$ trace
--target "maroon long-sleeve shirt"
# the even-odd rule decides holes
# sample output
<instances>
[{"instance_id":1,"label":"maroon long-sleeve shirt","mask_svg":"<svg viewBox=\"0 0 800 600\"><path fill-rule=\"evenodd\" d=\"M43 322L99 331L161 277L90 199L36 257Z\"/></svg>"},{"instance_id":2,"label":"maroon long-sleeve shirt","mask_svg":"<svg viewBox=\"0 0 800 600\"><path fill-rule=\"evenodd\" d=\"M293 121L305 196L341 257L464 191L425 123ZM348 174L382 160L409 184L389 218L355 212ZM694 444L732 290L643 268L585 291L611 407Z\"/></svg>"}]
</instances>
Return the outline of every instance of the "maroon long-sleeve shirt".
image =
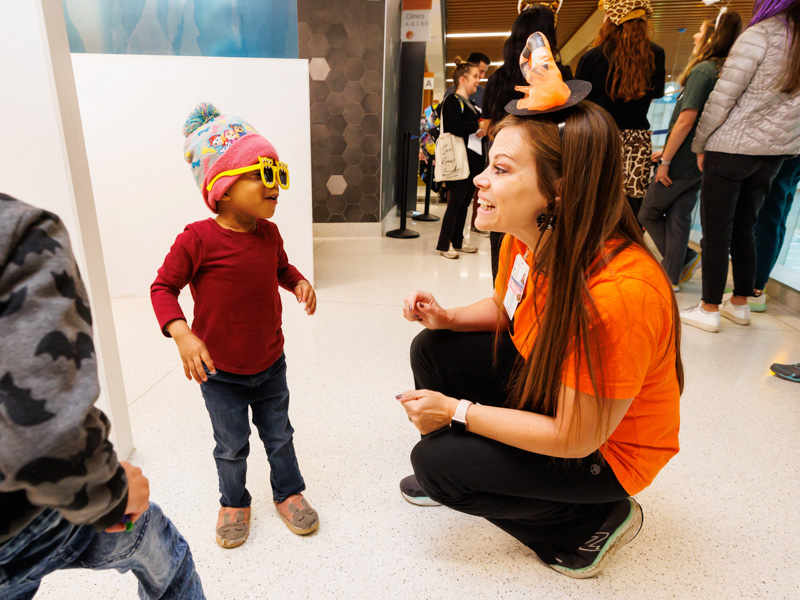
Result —
<instances>
[{"instance_id":1,"label":"maroon long-sleeve shirt","mask_svg":"<svg viewBox=\"0 0 800 600\"><path fill-rule=\"evenodd\" d=\"M265 220L258 220L255 232L237 232L226 229L210 219L189 224L177 238L151 286L151 300L162 332L167 336L165 325L175 319L186 319L177 299L181 289L188 283L194 300L194 317L190 328L206 345L215 367L232 373L250 375L269 368L282 353L284 340L281 328L281 304L278 285L292 292L304 277L288 260L277 225Z\"/></svg>"}]
</instances>

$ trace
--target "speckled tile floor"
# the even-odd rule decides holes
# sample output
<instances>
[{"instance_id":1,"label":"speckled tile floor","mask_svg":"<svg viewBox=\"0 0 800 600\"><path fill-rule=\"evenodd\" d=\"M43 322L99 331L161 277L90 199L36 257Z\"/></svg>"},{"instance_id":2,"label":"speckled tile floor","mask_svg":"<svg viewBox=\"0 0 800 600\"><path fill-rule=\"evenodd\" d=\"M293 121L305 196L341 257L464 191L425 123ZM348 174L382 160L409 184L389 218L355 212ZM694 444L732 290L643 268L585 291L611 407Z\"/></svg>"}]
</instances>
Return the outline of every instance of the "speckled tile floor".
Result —
<instances>
[{"instance_id":1,"label":"speckled tile floor","mask_svg":"<svg viewBox=\"0 0 800 600\"><path fill-rule=\"evenodd\" d=\"M267 462L255 437L252 446L249 487L254 497L251 539L239 550L220 550L213 541L217 496L210 427L197 385L184 379L172 341L161 338L147 298L117 299L114 306L136 447L132 460L150 479L153 500L160 504L189 541L209 599L428 598L657 599L800 598L797 539L800 523L795 501L800 495L800 386L771 377L768 364L800 360L800 317L774 304L747 329L724 321L720 335L684 327L683 354L687 382L682 404L681 452L639 498L646 516L642 532L596 580L574 581L550 571L526 548L486 522L441 508L419 508L404 502L397 489L398 480L410 472L408 453L418 437L392 397L412 385L407 350L419 327L400 318L400 300L413 288L433 291L444 306L468 303L491 293L488 240L478 238L479 253L450 262L433 252L439 223L413 223L422 234L417 240L371 239L320 239L314 243L319 311L309 319L289 296L284 296L284 324L296 445L310 500L322 515L320 532L306 539L292 535L283 525L270 503ZM45 580L37 599L135 599L134 576L73 571L54 574ZM696 301L701 286L697 278L678 295L682 307Z\"/></svg>"}]
</instances>

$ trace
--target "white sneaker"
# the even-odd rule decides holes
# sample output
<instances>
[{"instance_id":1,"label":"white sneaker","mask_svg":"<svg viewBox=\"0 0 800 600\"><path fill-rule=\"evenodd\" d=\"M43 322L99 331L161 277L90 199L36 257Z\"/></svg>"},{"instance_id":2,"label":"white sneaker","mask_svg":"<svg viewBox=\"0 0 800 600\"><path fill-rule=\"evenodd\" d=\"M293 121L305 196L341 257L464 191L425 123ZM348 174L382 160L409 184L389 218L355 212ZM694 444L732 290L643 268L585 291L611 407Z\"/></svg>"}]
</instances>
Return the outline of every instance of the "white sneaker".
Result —
<instances>
[{"instance_id":1,"label":"white sneaker","mask_svg":"<svg viewBox=\"0 0 800 600\"><path fill-rule=\"evenodd\" d=\"M681 322L687 325L693 326L706 331L715 333L720 331L720 323L721 321L719 312L707 312L702 307L702 303L692 307L681 310L680 315Z\"/></svg>"},{"instance_id":2,"label":"white sneaker","mask_svg":"<svg viewBox=\"0 0 800 600\"><path fill-rule=\"evenodd\" d=\"M766 304L767 294L763 291L760 296L756 296L748 298L748 305L752 313L753 311L758 313L766 311Z\"/></svg>"},{"instance_id":3,"label":"white sneaker","mask_svg":"<svg viewBox=\"0 0 800 600\"><path fill-rule=\"evenodd\" d=\"M678 293L680 290L680 286L678 285L674 285L673 283L672 288L672 289L674 293Z\"/></svg>"},{"instance_id":4,"label":"white sneaker","mask_svg":"<svg viewBox=\"0 0 800 600\"><path fill-rule=\"evenodd\" d=\"M456 251L459 252L469 253L473 253L477 252L478 248L474 246L464 243L462 243L462 247L460 248L455 248Z\"/></svg>"},{"instance_id":5,"label":"white sneaker","mask_svg":"<svg viewBox=\"0 0 800 600\"><path fill-rule=\"evenodd\" d=\"M750 309L748 305L735 305L731 303L729 298L720 307L720 315L736 323L742 325L749 325L751 320L750 317Z\"/></svg>"},{"instance_id":6,"label":"white sneaker","mask_svg":"<svg viewBox=\"0 0 800 600\"><path fill-rule=\"evenodd\" d=\"M451 250L443 251L439 251L440 254L446 258L451 259L458 259L459 257L457 253L454 250L450 249Z\"/></svg>"}]
</instances>

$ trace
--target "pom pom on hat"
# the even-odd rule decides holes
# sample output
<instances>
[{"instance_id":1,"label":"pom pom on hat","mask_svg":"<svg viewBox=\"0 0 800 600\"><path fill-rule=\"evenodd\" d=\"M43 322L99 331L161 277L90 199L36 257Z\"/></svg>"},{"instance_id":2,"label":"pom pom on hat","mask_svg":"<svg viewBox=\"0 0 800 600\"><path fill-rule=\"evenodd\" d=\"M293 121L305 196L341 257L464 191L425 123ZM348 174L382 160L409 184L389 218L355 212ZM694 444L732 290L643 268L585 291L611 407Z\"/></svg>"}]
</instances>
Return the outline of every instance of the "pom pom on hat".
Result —
<instances>
[{"instance_id":1,"label":"pom pom on hat","mask_svg":"<svg viewBox=\"0 0 800 600\"><path fill-rule=\"evenodd\" d=\"M189 115L182 128L184 137L187 137L204 124L221 115L220 111L213 104L201 101Z\"/></svg>"}]
</instances>

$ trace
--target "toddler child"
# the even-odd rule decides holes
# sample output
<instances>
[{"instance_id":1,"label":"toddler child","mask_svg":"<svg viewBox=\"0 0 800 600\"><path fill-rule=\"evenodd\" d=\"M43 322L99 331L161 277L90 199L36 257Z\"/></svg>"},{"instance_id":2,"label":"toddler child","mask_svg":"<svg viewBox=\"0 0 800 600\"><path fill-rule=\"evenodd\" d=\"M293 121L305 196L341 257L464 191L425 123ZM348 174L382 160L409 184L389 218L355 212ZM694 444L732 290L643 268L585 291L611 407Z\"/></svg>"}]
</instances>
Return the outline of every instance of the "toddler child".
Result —
<instances>
[{"instance_id":1,"label":"toddler child","mask_svg":"<svg viewBox=\"0 0 800 600\"><path fill-rule=\"evenodd\" d=\"M206 204L217 216L188 225L176 239L151 287L151 300L163 334L175 339L187 378L199 383L211 419L216 445L213 453L218 471L221 507L217 518L216 541L223 549L243 545L249 533L251 496L245 486L249 438L248 407L267 453L274 504L290 530L302 536L318 529L318 515L301 494L306 488L299 469L292 439L293 430L288 415L289 403L278 285L294 293L310 316L316 311L316 297L311 284L289 263L277 226L267 220L275 214L280 189L289 189L289 167L280 161L275 147L241 118L222 114L211 104L201 103L190 115L183 129L186 139L183 152ZM191 330L177 301L181 289L188 284L194 300L194 315Z\"/></svg>"}]
</instances>

